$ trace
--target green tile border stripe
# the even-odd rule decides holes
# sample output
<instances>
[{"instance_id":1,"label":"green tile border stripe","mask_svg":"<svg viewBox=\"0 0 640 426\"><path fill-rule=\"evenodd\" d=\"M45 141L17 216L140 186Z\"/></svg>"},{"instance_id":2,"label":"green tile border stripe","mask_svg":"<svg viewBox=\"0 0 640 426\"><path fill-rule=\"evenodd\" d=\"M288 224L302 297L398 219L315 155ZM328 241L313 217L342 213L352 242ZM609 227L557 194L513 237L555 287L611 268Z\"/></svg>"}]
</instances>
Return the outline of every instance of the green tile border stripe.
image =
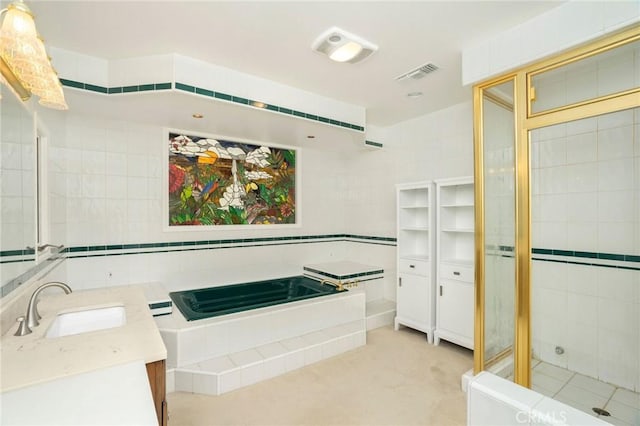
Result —
<instances>
[{"instance_id":1,"label":"green tile border stripe","mask_svg":"<svg viewBox=\"0 0 640 426\"><path fill-rule=\"evenodd\" d=\"M61 254L65 251L63 251L35 265L13 279L9 281L4 285L0 289L0 298L1 298L10 293L23 284L31 278L39 273L43 270L51 265L53 263L65 257Z\"/></svg>"},{"instance_id":2,"label":"green tile border stripe","mask_svg":"<svg viewBox=\"0 0 640 426\"><path fill-rule=\"evenodd\" d=\"M532 257L532 260L556 263L572 264L577 265L590 266L610 268L619 269L640 271L640 265L637 267L631 266L617 265L589 262L573 261L554 259L540 258Z\"/></svg>"},{"instance_id":3,"label":"green tile border stripe","mask_svg":"<svg viewBox=\"0 0 640 426\"><path fill-rule=\"evenodd\" d=\"M640 255L634 255L614 253L579 251L560 249L536 248L532 248L531 253L535 255L558 256L579 258L586 259L592 259L627 262L640 263ZM504 252L514 252L514 246L504 246L500 245L495 249Z\"/></svg>"},{"instance_id":4,"label":"green tile border stripe","mask_svg":"<svg viewBox=\"0 0 640 426\"><path fill-rule=\"evenodd\" d=\"M598 252L577 251L560 249L532 248L532 260L556 263L561 263L577 265L634 270L640 271L640 256L623 254ZM602 263L602 261L612 261L617 263ZM549 257L536 257L541 255ZM562 258L552 258L557 256Z\"/></svg>"},{"instance_id":5,"label":"green tile border stripe","mask_svg":"<svg viewBox=\"0 0 640 426\"><path fill-rule=\"evenodd\" d=\"M383 144L381 143L375 142L373 141L365 140L365 145L372 146L378 148L383 148Z\"/></svg>"},{"instance_id":6,"label":"green tile border stripe","mask_svg":"<svg viewBox=\"0 0 640 426\"><path fill-rule=\"evenodd\" d=\"M532 248L532 260L549 262L601 267L615 268L631 270L640 270L640 255L634 255L598 252L577 251L560 249ZM496 255L508 258L513 258L514 247L510 246L497 246L488 251L489 254ZM612 262L610 263L601 263L603 262Z\"/></svg>"},{"instance_id":7,"label":"green tile border stripe","mask_svg":"<svg viewBox=\"0 0 640 426\"><path fill-rule=\"evenodd\" d=\"M186 84L179 82L175 82L175 88L186 92L221 100L244 105L252 106L256 108L263 109L309 120L344 128L363 132L365 130L363 126L358 125L312 114L276 105L266 104L260 101L236 96L229 94L215 91L208 89Z\"/></svg>"},{"instance_id":8,"label":"green tile border stripe","mask_svg":"<svg viewBox=\"0 0 640 426\"><path fill-rule=\"evenodd\" d=\"M148 305L150 309L157 309L161 308L172 307L173 305L172 301L165 301L161 302L149 303Z\"/></svg>"},{"instance_id":9,"label":"green tile border stripe","mask_svg":"<svg viewBox=\"0 0 640 426\"><path fill-rule=\"evenodd\" d=\"M155 83L125 86L111 87L107 87L61 78L60 81L62 85L67 87L99 93L110 95L113 94L133 93L140 92L169 90L173 88L171 82Z\"/></svg>"},{"instance_id":10,"label":"green tile border stripe","mask_svg":"<svg viewBox=\"0 0 640 426\"><path fill-rule=\"evenodd\" d=\"M396 238L345 234L326 234L324 235L312 235L268 237L188 241L130 244L100 245L88 246L76 246L65 248L68 258L103 256L138 254L165 252L197 250L207 250L225 248L236 248L279 245L326 242L333 241L348 241L371 244L383 244L391 246L396 246Z\"/></svg>"},{"instance_id":11,"label":"green tile border stripe","mask_svg":"<svg viewBox=\"0 0 640 426\"><path fill-rule=\"evenodd\" d=\"M35 255L35 250L33 249L25 249L21 250L12 250L0 251L0 257L19 256Z\"/></svg>"},{"instance_id":12,"label":"green tile border stripe","mask_svg":"<svg viewBox=\"0 0 640 426\"><path fill-rule=\"evenodd\" d=\"M266 110L335 126L355 131L364 132L365 128L359 125L316 115L276 105L266 104L260 101L246 98L178 82L174 85L170 82L144 84L113 87L107 87L61 78L60 80L62 85L67 87L109 95L153 91L169 90L173 89L211 98ZM370 142L376 146L382 147L382 144Z\"/></svg>"},{"instance_id":13,"label":"green tile border stripe","mask_svg":"<svg viewBox=\"0 0 640 426\"><path fill-rule=\"evenodd\" d=\"M374 275L380 275L384 274L384 270L382 269L369 271L358 273L341 275L337 275L316 269L308 267L303 267L303 270L314 273L331 278L341 280L345 279L349 279ZM383 276L378 277L383 279Z\"/></svg>"},{"instance_id":14,"label":"green tile border stripe","mask_svg":"<svg viewBox=\"0 0 640 426\"><path fill-rule=\"evenodd\" d=\"M558 249L532 248L532 254L557 256L592 259L618 261L640 263L640 255L634 255L611 253L597 252L577 251Z\"/></svg>"}]
</instances>

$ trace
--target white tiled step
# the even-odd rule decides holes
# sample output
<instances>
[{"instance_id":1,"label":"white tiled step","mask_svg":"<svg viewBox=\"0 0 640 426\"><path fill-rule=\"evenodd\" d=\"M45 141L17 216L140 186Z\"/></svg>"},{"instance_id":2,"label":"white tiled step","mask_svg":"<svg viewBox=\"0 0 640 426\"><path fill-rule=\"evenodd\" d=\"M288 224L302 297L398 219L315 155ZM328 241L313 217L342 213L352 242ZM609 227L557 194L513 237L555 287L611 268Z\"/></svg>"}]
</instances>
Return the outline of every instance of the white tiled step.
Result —
<instances>
[{"instance_id":1,"label":"white tiled step","mask_svg":"<svg viewBox=\"0 0 640 426\"><path fill-rule=\"evenodd\" d=\"M265 380L342 353L366 344L366 330L364 321L360 320L291 338L181 367L174 369L175 390L213 395L217 395Z\"/></svg>"},{"instance_id":2,"label":"white tiled step","mask_svg":"<svg viewBox=\"0 0 640 426\"><path fill-rule=\"evenodd\" d=\"M396 310L396 302L384 299L378 299L366 303L366 327L367 331L377 328L393 324Z\"/></svg>"}]
</instances>

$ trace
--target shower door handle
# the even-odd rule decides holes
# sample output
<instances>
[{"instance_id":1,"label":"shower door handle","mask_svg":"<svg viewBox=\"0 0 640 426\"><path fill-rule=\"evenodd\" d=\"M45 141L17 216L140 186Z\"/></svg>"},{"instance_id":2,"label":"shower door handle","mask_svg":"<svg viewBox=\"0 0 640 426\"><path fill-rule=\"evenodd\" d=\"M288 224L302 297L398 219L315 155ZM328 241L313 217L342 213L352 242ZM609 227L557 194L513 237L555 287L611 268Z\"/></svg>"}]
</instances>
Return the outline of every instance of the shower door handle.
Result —
<instances>
[{"instance_id":1,"label":"shower door handle","mask_svg":"<svg viewBox=\"0 0 640 426\"><path fill-rule=\"evenodd\" d=\"M402 277L400 277L398 278L399 286L400 287L402 287Z\"/></svg>"}]
</instances>

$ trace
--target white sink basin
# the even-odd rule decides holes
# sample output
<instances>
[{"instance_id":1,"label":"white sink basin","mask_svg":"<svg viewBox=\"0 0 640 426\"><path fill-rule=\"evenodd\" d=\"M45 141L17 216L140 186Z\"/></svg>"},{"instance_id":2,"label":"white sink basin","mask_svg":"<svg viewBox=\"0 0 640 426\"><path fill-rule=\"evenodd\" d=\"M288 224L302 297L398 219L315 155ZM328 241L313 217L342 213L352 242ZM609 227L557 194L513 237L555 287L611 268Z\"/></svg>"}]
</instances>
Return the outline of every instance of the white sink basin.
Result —
<instances>
[{"instance_id":1,"label":"white sink basin","mask_svg":"<svg viewBox=\"0 0 640 426\"><path fill-rule=\"evenodd\" d=\"M46 338L52 338L72 335L119 327L126 324L126 318L124 306L111 306L113 307L96 308L59 314L55 319L47 331Z\"/></svg>"}]
</instances>

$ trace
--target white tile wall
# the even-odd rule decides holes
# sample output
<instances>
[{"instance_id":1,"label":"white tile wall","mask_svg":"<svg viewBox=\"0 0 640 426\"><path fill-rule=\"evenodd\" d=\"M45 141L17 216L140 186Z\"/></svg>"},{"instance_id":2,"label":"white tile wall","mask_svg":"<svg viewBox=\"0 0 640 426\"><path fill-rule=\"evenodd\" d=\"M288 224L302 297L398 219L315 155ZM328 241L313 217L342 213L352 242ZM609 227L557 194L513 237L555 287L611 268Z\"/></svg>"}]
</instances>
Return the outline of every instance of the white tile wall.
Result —
<instances>
[{"instance_id":1,"label":"white tile wall","mask_svg":"<svg viewBox=\"0 0 640 426\"><path fill-rule=\"evenodd\" d=\"M541 248L625 254L640 253L640 213L637 195L640 188L635 177L638 172L638 152L634 147L638 116L637 108L534 131L532 140L539 157L533 157L532 238L534 248ZM640 289L640 271L534 261L532 273L533 285L533 353L548 362L631 389L637 389L640 372L637 355L640 351L639 295ZM564 355L556 355L554 348L559 345L565 349Z\"/></svg>"},{"instance_id":2,"label":"white tile wall","mask_svg":"<svg viewBox=\"0 0 640 426\"><path fill-rule=\"evenodd\" d=\"M568 265L533 261L533 347L535 356L546 361L595 378L634 390L638 389L638 352L640 348L638 321L640 309L637 293L640 283L637 272L607 268L596 268L588 266ZM555 285L552 277L557 276L559 265L567 269L567 290L556 291L543 287ZM556 345L565 348L565 353L559 356L555 353ZM549 281L542 282L543 277Z\"/></svg>"},{"instance_id":3,"label":"white tile wall","mask_svg":"<svg viewBox=\"0 0 640 426\"><path fill-rule=\"evenodd\" d=\"M471 84L537 60L631 25L640 21L640 6L637 1L595 2L587 2L572 0L509 30L485 40L479 41L463 50L462 60L463 64L463 84ZM609 84L621 84L614 78L607 78ZM603 74L609 71L604 69Z\"/></svg>"},{"instance_id":4,"label":"white tile wall","mask_svg":"<svg viewBox=\"0 0 640 426\"><path fill-rule=\"evenodd\" d=\"M190 232L163 232L161 218L162 195L163 133L161 128L136 123L100 119L74 112L61 116L52 116L54 133L50 153L52 170L56 173L55 191L63 192L67 199L53 204L56 231L63 234L67 246L77 246L241 237L247 233L235 231L202 232L197 235ZM473 154L470 102L393 127L388 133L401 135L401 139L394 138L383 150L363 152L352 148L304 146L302 153L302 195L303 227L292 231L250 232L250 236L273 236L297 233L309 235L342 232L367 235L395 236L395 203L393 186L396 182L472 174ZM379 265L385 269L385 283L375 294L388 299L395 300L395 247L376 245L322 243L305 245L195 252L182 254L122 256L116 264L111 257L69 260L69 273L74 281L86 288L143 281L162 281L171 288L183 288L215 283L239 282L246 278L265 278L264 268L271 268L273 277L282 272L297 272L304 263L342 259L348 253L353 261ZM419 153L407 161L406 150ZM332 173L327 176L326 165L332 164ZM249 258L254 268L243 268ZM210 270L217 270L213 281Z\"/></svg>"}]
</instances>

